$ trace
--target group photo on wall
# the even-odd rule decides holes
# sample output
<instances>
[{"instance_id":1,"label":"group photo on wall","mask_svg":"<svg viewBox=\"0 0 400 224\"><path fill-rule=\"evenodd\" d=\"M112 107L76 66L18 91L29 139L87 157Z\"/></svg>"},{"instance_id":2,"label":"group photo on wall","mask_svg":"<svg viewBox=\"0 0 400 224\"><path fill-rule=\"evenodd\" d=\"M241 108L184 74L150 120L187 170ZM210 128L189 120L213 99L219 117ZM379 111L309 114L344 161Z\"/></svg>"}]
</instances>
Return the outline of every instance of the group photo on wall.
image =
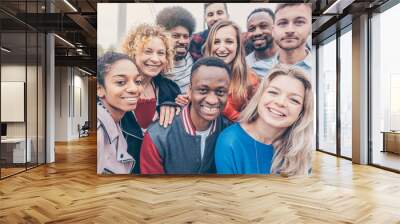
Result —
<instances>
[{"instance_id":1,"label":"group photo on wall","mask_svg":"<svg viewBox=\"0 0 400 224\"><path fill-rule=\"evenodd\" d=\"M271 174L285 176L312 175L312 154L314 150L314 107L315 89L312 74L311 34L312 10L310 3L106 3L98 4L97 110L97 174Z\"/></svg>"}]
</instances>

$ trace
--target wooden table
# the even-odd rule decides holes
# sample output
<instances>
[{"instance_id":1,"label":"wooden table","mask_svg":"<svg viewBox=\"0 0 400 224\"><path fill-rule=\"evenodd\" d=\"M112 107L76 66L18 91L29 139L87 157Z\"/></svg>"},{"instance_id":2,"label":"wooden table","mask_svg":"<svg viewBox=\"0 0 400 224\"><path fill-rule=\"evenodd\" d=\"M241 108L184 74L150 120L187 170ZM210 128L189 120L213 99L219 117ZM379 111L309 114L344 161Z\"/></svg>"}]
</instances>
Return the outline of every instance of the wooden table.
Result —
<instances>
[{"instance_id":1,"label":"wooden table","mask_svg":"<svg viewBox=\"0 0 400 224\"><path fill-rule=\"evenodd\" d=\"M383 152L390 152L398 154L400 154L400 131L384 131L380 133L383 133Z\"/></svg>"},{"instance_id":2,"label":"wooden table","mask_svg":"<svg viewBox=\"0 0 400 224\"><path fill-rule=\"evenodd\" d=\"M0 159L4 160L5 163L12 163L16 164L28 162L31 162L31 157L32 155L31 150L31 146L32 142L30 138L24 139L26 138L8 138L4 139L1 139L1 157ZM26 143L27 140L27 147L25 147Z\"/></svg>"}]
</instances>

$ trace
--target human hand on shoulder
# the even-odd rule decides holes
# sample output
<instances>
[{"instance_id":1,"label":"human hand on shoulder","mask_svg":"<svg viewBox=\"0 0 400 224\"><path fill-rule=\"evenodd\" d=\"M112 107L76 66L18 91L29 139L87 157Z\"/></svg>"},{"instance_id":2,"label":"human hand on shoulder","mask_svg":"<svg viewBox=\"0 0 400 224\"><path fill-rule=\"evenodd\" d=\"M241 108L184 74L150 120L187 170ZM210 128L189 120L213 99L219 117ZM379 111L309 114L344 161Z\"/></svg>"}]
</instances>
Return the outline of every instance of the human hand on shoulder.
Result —
<instances>
[{"instance_id":1,"label":"human hand on shoulder","mask_svg":"<svg viewBox=\"0 0 400 224\"><path fill-rule=\"evenodd\" d=\"M174 117L177 113L178 108L174 106L165 105L160 107L159 122L159 124L165 128L169 126L172 122Z\"/></svg>"},{"instance_id":2,"label":"human hand on shoulder","mask_svg":"<svg viewBox=\"0 0 400 224\"><path fill-rule=\"evenodd\" d=\"M183 106L187 106L185 105L189 104L190 101L189 96L187 93L183 93L185 94L180 94L176 97L175 101L178 105Z\"/></svg>"}]
</instances>

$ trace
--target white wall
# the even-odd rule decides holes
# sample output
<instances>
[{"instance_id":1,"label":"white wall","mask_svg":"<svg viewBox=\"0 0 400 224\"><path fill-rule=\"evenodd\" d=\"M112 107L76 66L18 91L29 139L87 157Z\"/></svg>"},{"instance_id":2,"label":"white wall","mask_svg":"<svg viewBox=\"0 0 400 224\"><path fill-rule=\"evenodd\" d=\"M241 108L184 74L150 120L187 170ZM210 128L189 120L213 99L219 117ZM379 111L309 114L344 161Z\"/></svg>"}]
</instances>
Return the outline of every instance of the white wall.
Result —
<instances>
[{"instance_id":1,"label":"white wall","mask_svg":"<svg viewBox=\"0 0 400 224\"><path fill-rule=\"evenodd\" d=\"M68 141L68 127L67 123L69 114L68 113L68 102L69 98L68 93L68 87L69 83L68 78L69 78L68 73L68 67L56 67L55 70L55 141Z\"/></svg>"},{"instance_id":2,"label":"white wall","mask_svg":"<svg viewBox=\"0 0 400 224\"><path fill-rule=\"evenodd\" d=\"M71 107L73 104L73 108L71 108L71 129L70 136L74 139L79 137L78 129L78 125L82 126L86 120L88 122L88 78L83 76L82 77L83 73L78 70L74 69L74 75L73 86L71 94L72 94L71 98L75 102L71 102Z\"/></svg>"},{"instance_id":3,"label":"white wall","mask_svg":"<svg viewBox=\"0 0 400 224\"><path fill-rule=\"evenodd\" d=\"M82 75L85 75L75 68L69 67L56 67L56 80L55 87L56 85L55 98L55 124L56 126L55 141L67 141L79 138L78 137L78 124L83 125L88 119L88 78Z\"/></svg>"}]
</instances>

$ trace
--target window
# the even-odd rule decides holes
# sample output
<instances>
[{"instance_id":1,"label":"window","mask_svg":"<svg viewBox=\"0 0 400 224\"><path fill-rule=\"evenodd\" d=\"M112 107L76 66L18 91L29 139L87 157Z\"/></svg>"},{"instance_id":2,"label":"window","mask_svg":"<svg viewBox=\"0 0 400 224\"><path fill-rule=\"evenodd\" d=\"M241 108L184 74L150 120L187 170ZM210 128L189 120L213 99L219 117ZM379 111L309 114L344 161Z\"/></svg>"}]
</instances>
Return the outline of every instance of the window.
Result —
<instances>
[{"instance_id":1,"label":"window","mask_svg":"<svg viewBox=\"0 0 400 224\"><path fill-rule=\"evenodd\" d=\"M3 100L0 108L1 114L12 115L18 115L16 119L7 119L6 115L1 118L1 125L5 128L2 132L2 144L0 144L0 178L4 178L11 175L18 173L45 163L45 79L45 61L46 57L45 46L46 43L45 34L33 28L26 26L23 22L19 21L7 14L0 12L2 19L11 22L2 24L0 32L1 57L0 58L0 79L1 83L0 88L2 96L15 92L18 111L12 111ZM44 5L45 1L37 1L33 2L18 2L21 13L41 13L43 9L39 6ZM23 103L18 104L19 100Z\"/></svg>"},{"instance_id":2,"label":"window","mask_svg":"<svg viewBox=\"0 0 400 224\"><path fill-rule=\"evenodd\" d=\"M372 37L371 50L371 97L370 101L371 107L371 121L372 153L371 155L373 164L393 169L400 170L400 133L394 131L400 130L400 104L398 98L400 95L400 70L398 56L400 49L400 44L398 40L398 32L395 28L400 20L400 6L399 4L381 13L374 15L371 20ZM396 145L392 145L394 150L387 148L392 142Z\"/></svg>"},{"instance_id":3,"label":"window","mask_svg":"<svg viewBox=\"0 0 400 224\"><path fill-rule=\"evenodd\" d=\"M352 38L351 25L348 31L341 35L340 40L340 136L340 148L341 156L352 158Z\"/></svg>"},{"instance_id":4,"label":"window","mask_svg":"<svg viewBox=\"0 0 400 224\"><path fill-rule=\"evenodd\" d=\"M330 41L328 41L319 47L318 52L318 65L319 63L318 72L318 149L328 152L336 154L336 40L333 36Z\"/></svg>"}]
</instances>

